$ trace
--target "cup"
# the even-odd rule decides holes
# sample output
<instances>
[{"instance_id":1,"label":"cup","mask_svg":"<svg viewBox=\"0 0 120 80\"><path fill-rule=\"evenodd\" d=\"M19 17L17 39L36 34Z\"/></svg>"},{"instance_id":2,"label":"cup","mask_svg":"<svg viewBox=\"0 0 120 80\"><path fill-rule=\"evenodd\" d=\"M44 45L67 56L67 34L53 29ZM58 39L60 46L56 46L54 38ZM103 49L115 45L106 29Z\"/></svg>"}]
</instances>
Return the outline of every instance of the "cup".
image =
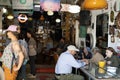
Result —
<instances>
[{"instance_id":1,"label":"cup","mask_svg":"<svg viewBox=\"0 0 120 80\"><path fill-rule=\"evenodd\" d=\"M107 68L107 74L111 76L116 75L116 73L117 67L113 67L109 66Z\"/></svg>"},{"instance_id":2,"label":"cup","mask_svg":"<svg viewBox=\"0 0 120 80\"><path fill-rule=\"evenodd\" d=\"M98 64L99 68L98 72L101 73L105 73L105 68L104 70L106 63L103 59L103 61L99 61Z\"/></svg>"}]
</instances>

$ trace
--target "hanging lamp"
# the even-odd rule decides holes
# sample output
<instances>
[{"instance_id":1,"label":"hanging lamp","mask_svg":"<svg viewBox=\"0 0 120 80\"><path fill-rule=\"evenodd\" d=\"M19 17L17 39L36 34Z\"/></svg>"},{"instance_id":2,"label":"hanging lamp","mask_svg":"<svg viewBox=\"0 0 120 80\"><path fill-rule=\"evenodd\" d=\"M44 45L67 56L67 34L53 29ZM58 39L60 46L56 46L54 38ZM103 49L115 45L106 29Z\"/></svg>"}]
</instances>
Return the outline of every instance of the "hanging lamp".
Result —
<instances>
[{"instance_id":1,"label":"hanging lamp","mask_svg":"<svg viewBox=\"0 0 120 80\"><path fill-rule=\"evenodd\" d=\"M68 12L73 13L79 13L80 11L80 6L76 5L70 5L68 8Z\"/></svg>"},{"instance_id":2,"label":"hanging lamp","mask_svg":"<svg viewBox=\"0 0 120 80\"><path fill-rule=\"evenodd\" d=\"M83 9L92 10L102 9L107 7L107 5L108 5L106 0L85 0L82 5L82 7Z\"/></svg>"},{"instance_id":3,"label":"hanging lamp","mask_svg":"<svg viewBox=\"0 0 120 80\"><path fill-rule=\"evenodd\" d=\"M15 17L13 15L9 15L8 14L7 19L11 20Z\"/></svg>"},{"instance_id":4,"label":"hanging lamp","mask_svg":"<svg viewBox=\"0 0 120 80\"><path fill-rule=\"evenodd\" d=\"M50 10L48 12L47 10L47 15L50 16L54 15L54 12Z\"/></svg>"},{"instance_id":5,"label":"hanging lamp","mask_svg":"<svg viewBox=\"0 0 120 80\"><path fill-rule=\"evenodd\" d=\"M60 23L62 21L58 18L54 21L56 21L56 23Z\"/></svg>"}]
</instances>

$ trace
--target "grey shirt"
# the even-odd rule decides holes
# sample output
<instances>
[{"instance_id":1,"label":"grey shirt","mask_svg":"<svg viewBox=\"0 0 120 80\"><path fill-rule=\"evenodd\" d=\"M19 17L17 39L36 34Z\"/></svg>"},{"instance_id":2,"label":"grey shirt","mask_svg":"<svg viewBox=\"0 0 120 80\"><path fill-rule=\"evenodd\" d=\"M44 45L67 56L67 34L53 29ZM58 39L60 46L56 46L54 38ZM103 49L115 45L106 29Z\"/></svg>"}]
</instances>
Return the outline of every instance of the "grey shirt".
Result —
<instances>
[{"instance_id":1,"label":"grey shirt","mask_svg":"<svg viewBox=\"0 0 120 80\"><path fill-rule=\"evenodd\" d=\"M35 42L34 38L30 38L29 42L28 43L29 52L29 56L35 56L37 54L36 49L36 40Z\"/></svg>"}]
</instances>

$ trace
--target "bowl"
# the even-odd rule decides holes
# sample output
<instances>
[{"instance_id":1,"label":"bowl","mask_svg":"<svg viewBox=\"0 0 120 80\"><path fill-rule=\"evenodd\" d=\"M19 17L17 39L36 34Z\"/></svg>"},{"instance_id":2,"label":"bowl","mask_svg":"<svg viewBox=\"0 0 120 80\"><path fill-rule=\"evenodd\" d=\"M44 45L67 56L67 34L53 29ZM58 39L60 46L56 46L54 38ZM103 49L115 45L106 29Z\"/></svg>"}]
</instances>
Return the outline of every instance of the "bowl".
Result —
<instances>
[{"instance_id":1,"label":"bowl","mask_svg":"<svg viewBox=\"0 0 120 80\"><path fill-rule=\"evenodd\" d=\"M107 68L107 74L112 76L115 75L116 75L116 73L117 67L113 67L109 66Z\"/></svg>"}]
</instances>

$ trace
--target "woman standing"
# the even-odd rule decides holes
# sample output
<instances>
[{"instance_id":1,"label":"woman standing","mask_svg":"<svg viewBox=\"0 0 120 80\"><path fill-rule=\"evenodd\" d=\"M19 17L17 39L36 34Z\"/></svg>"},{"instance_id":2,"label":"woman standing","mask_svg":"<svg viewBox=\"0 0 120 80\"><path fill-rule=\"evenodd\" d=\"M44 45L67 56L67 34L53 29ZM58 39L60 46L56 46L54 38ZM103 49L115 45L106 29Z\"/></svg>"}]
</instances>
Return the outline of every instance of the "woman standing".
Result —
<instances>
[{"instance_id":1,"label":"woman standing","mask_svg":"<svg viewBox=\"0 0 120 80\"><path fill-rule=\"evenodd\" d=\"M28 50L29 54L29 59L30 67L31 71L29 75L31 76L29 77L36 78L35 64L36 54L37 54L36 49L36 43L34 35L32 34L35 34L30 31L27 32L27 37L29 38L28 42L28 46L29 52Z\"/></svg>"},{"instance_id":2,"label":"woman standing","mask_svg":"<svg viewBox=\"0 0 120 80\"><path fill-rule=\"evenodd\" d=\"M106 47L106 58L105 58L108 66L117 67L120 65L120 61L119 57L118 57L116 52L115 51L112 47L108 47L107 49Z\"/></svg>"},{"instance_id":3,"label":"woman standing","mask_svg":"<svg viewBox=\"0 0 120 80\"><path fill-rule=\"evenodd\" d=\"M4 70L5 78L5 80L16 80L17 75L18 71L20 68L23 62L24 56L20 46L17 37L18 39L17 26L13 25L10 25L6 31L7 36L11 41L6 47L4 50L3 54L1 58L3 65L2 66Z\"/></svg>"}]
</instances>

